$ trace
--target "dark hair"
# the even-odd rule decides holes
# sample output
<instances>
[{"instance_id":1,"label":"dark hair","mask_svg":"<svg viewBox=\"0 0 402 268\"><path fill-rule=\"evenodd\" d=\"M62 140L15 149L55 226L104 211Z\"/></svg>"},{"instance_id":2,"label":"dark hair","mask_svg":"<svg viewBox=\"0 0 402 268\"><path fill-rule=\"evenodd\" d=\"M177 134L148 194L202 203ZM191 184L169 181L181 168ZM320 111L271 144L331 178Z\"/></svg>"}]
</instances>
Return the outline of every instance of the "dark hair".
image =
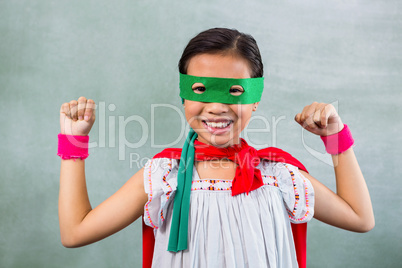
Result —
<instances>
[{"instance_id":1,"label":"dark hair","mask_svg":"<svg viewBox=\"0 0 402 268\"><path fill-rule=\"evenodd\" d=\"M249 62L251 70L251 78L259 77L263 77L263 66L261 56L255 39L250 35L242 33L234 29L220 28L213 28L202 32L190 40L190 41L184 50L178 65L180 73L187 74L187 70L190 59L195 56L203 53L218 54L232 54L240 56L247 60Z\"/></svg>"}]
</instances>

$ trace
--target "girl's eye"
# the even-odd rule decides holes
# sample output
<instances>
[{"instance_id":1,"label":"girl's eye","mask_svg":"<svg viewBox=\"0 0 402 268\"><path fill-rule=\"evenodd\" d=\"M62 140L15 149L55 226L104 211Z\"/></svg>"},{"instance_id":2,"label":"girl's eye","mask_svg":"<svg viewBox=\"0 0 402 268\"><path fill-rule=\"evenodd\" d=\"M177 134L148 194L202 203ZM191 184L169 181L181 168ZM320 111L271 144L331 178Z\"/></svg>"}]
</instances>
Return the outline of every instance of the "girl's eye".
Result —
<instances>
[{"instance_id":1,"label":"girl's eye","mask_svg":"<svg viewBox=\"0 0 402 268\"><path fill-rule=\"evenodd\" d=\"M205 92L206 88L205 87L202 83L196 83L192 86L192 91L193 89L194 93L199 94L203 94L201 93Z\"/></svg>"},{"instance_id":2,"label":"girl's eye","mask_svg":"<svg viewBox=\"0 0 402 268\"><path fill-rule=\"evenodd\" d=\"M233 86L229 89L231 90L229 91L231 95L236 96L241 96L239 95L243 94L244 90L241 86Z\"/></svg>"},{"instance_id":3,"label":"girl's eye","mask_svg":"<svg viewBox=\"0 0 402 268\"><path fill-rule=\"evenodd\" d=\"M195 87L197 88L193 88L193 91L198 94L201 94L206 91L205 87Z\"/></svg>"}]
</instances>

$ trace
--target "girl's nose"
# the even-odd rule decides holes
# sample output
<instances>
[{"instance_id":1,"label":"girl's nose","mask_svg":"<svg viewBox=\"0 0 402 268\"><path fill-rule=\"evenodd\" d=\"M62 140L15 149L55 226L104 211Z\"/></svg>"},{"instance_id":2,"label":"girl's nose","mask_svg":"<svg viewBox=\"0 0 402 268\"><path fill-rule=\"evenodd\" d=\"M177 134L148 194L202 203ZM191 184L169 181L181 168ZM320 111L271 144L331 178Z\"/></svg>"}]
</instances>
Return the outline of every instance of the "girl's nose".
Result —
<instances>
[{"instance_id":1,"label":"girl's nose","mask_svg":"<svg viewBox=\"0 0 402 268\"><path fill-rule=\"evenodd\" d=\"M206 112L214 114L218 114L227 113L229 110L229 106L227 104L221 103L206 103L206 107L205 108Z\"/></svg>"}]
</instances>

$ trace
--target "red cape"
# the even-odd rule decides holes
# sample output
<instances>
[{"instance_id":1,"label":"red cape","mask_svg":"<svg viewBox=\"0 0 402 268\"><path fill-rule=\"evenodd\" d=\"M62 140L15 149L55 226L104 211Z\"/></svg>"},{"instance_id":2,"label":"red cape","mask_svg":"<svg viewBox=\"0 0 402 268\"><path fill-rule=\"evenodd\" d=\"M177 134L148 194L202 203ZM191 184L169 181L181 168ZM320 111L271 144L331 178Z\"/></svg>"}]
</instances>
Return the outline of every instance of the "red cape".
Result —
<instances>
[{"instance_id":1,"label":"red cape","mask_svg":"<svg viewBox=\"0 0 402 268\"><path fill-rule=\"evenodd\" d=\"M297 258L298 263L300 268L306 268L306 253L307 231L307 223L295 224L291 223ZM308 172L304 165L290 154L280 149L273 147L269 147L264 149L258 150L258 154L261 159L270 160L270 161L287 163L293 165L306 172ZM143 268L151 268L155 241L153 232L153 228L145 225L143 220ZM158 158L180 159L182 148L167 148L153 157L153 159Z\"/></svg>"}]
</instances>

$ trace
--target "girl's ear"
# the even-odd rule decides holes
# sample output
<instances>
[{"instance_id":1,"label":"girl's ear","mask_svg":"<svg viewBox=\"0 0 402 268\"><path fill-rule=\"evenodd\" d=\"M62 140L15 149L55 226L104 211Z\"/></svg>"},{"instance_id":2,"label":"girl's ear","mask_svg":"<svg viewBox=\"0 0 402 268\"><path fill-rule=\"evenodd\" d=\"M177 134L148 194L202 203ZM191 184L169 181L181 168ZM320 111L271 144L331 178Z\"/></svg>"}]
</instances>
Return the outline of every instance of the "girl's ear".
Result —
<instances>
[{"instance_id":1,"label":"girl's ear","mask_svg":"<svg viewBox=\"0 0 402 268\"><path fill-rule=\"evenodd\" d=\"M183 99L183 104L182 102L183 108L184 110L185 106L185 99Z\"/></svg>"},{"instance_id":2,"label":"girl's ear","mask_svg":"<svg viewBox=\"0 0 402 268\"><path fill-rule=\"evenodd\" d=\"M252 105L254 105L252 111L256 111L258 106L259 102L257 102Z\"/></svg>"}]
</instances>

